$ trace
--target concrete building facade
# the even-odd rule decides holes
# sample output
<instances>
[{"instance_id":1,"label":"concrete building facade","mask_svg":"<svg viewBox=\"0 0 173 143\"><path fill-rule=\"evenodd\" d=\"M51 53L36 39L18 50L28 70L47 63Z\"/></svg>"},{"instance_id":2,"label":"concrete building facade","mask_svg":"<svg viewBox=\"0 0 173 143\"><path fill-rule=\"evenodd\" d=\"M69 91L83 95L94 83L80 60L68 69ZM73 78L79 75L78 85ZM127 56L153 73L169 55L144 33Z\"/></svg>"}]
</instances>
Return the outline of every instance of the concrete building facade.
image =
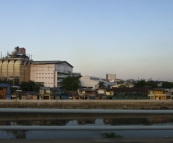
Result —
<instances>
[{"instance_id":1,"label":"concrete building facade","mask_svg":"<svg viewBox=\"0 0 173 143\"><path fill-rule=\"evenodd\" d=\"M73 70L73 66L68 63L69 62L63 61L33 61L30 67L30 78L32 81L41 83L46 87L60 87L60 83L62 80L64 78L68 76L72 76Z\"/></svg>"},{"instance_id":2,"label":"concrete building facade","mask_svg":"<svg viewBox=\"0 0 173 143\"><path fill-rule=\"evenodd\" d=\"M25 48L23 48L15 47L15 50L10 54L9 54L5 57L1 57L0 60L0 77L1 81L9 80L7 81L9 81L11 85L17 86L23 81L29 81L30 79L30 65L32 61L28 56L26 56L25 52ZM22 52L20 51L23 50Z\"/></svg>"},{"instance_id":3,"label":"concrete building facade","mask_svg":"<svg viewBox=\"0 0 173 143\"><path fill-rule=\"evenodd\" d=\"M98 84L100 81L104 82L105 87L107 88L110 83L97 77L86 76L82 76L80 79L81 85L82 88L97 89L98 89Z\"/></svg>"},{"instance_id":4,"label":"concrete building facade","mask_svg":"<svg viewBox=\"0 0 173 143\"><path fill-rule=\"evenodd\" d=\"M106 74L106 80L110 82L115 82L116 80L116 74Z\"/></svg>"}]
</instances>

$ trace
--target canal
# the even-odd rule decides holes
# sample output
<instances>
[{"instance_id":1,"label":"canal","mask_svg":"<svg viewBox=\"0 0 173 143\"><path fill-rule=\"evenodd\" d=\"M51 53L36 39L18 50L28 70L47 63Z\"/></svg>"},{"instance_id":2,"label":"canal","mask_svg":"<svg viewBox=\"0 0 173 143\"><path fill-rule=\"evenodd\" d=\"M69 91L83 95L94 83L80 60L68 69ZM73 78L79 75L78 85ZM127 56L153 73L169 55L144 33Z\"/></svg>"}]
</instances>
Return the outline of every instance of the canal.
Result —
<instances>
[{"instance_id":1,"label":"canal","mask_svg":"<svg viewBox=\"0 0 173 143\"><path fill-rule=\"evenodd\" d=\"M73 109L59 110L40 110L41 114L36 110L31 109L25 110L19 109L14 111L12 109L5 112L1 107L0 114L0 139L20 139L44 139L67 138L102 138L103 135L113 133L116 137L131 138L142 137L140 138L155 137L173 137L172 130L173 132L173 115L172 110L96 110L77 110Z\"/></svg>"}]
</instances>

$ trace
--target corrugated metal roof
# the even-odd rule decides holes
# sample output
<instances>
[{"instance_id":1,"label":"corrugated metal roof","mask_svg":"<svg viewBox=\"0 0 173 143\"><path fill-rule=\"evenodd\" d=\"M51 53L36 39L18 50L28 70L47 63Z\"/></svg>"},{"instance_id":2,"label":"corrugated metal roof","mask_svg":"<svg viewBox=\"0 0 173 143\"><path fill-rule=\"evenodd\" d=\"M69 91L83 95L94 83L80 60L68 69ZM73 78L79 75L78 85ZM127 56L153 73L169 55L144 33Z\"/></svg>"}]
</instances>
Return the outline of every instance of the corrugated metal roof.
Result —
<instances>
[{"instance_id":1,"label":"corrugated metal roof","mask_svg":"<svg viewBox=\"0 0 173 143\"><path fill-rule=\"evenodd\" d=\"M0 87L10 87L10 85L8 84L2 84L4 83L0 84Z\"/></svg>"},{"instance_id":2,"label":"corrugated metal roof","mask_svg":"<svg viewBox=\"0 0 173 143\"><path fill-rule=\"evenodd\" d=\"M60 64L65 62L65 64L66 62L69 66L74 67L66 61L62 61L56 60L58 61L32 61L32 64Z\"/></svg>"},{"instance_id":3,"label":"corrugated metal roof","mask_svg":"<svg viewBox=\"0 0 173 143\"><path fill-rule=\"evenodd\" d=\"M111 89L106 90L108 91L121 92L147 92L147 89L145 88L113 88Z\"/></svg>"}]
</instances>

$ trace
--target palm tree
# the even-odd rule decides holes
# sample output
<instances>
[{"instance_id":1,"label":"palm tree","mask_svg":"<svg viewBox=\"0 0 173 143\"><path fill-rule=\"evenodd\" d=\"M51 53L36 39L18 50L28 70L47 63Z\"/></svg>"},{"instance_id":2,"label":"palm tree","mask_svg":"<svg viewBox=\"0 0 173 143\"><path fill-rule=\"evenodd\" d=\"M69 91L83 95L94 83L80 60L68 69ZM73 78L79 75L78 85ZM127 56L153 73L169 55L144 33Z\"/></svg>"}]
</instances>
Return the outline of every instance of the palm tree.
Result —
<instances>
[{"instance_id":1,"label":"palm tree","mask_svg":"<svg viewBox=\"0 0 173 143\"><path fill-rule=\"evenodd\" d=\"M99 81L98 86L99 89L105 89L105 83L103 81Z\"/></svg>"}]
</instances>

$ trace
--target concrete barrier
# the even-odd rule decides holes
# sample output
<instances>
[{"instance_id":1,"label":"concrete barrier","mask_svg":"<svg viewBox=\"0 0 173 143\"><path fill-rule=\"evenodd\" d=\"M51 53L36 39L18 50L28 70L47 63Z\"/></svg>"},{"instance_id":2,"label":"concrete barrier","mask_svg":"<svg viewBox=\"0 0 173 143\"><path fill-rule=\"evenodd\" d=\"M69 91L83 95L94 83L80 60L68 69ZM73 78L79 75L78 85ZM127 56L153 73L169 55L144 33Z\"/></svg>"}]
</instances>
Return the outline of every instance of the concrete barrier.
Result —
<instances>
[{"instance_id":1,"label":"concrete barrier","mask_svg":"<svg viewBox=\"0 0 173 143\"><path fill-rule=\"evenodd\" d=\"M65 109L173 109L173 101L171 100L0 100L0 108L46 108Z\"/></svg>"}]
</instances>

